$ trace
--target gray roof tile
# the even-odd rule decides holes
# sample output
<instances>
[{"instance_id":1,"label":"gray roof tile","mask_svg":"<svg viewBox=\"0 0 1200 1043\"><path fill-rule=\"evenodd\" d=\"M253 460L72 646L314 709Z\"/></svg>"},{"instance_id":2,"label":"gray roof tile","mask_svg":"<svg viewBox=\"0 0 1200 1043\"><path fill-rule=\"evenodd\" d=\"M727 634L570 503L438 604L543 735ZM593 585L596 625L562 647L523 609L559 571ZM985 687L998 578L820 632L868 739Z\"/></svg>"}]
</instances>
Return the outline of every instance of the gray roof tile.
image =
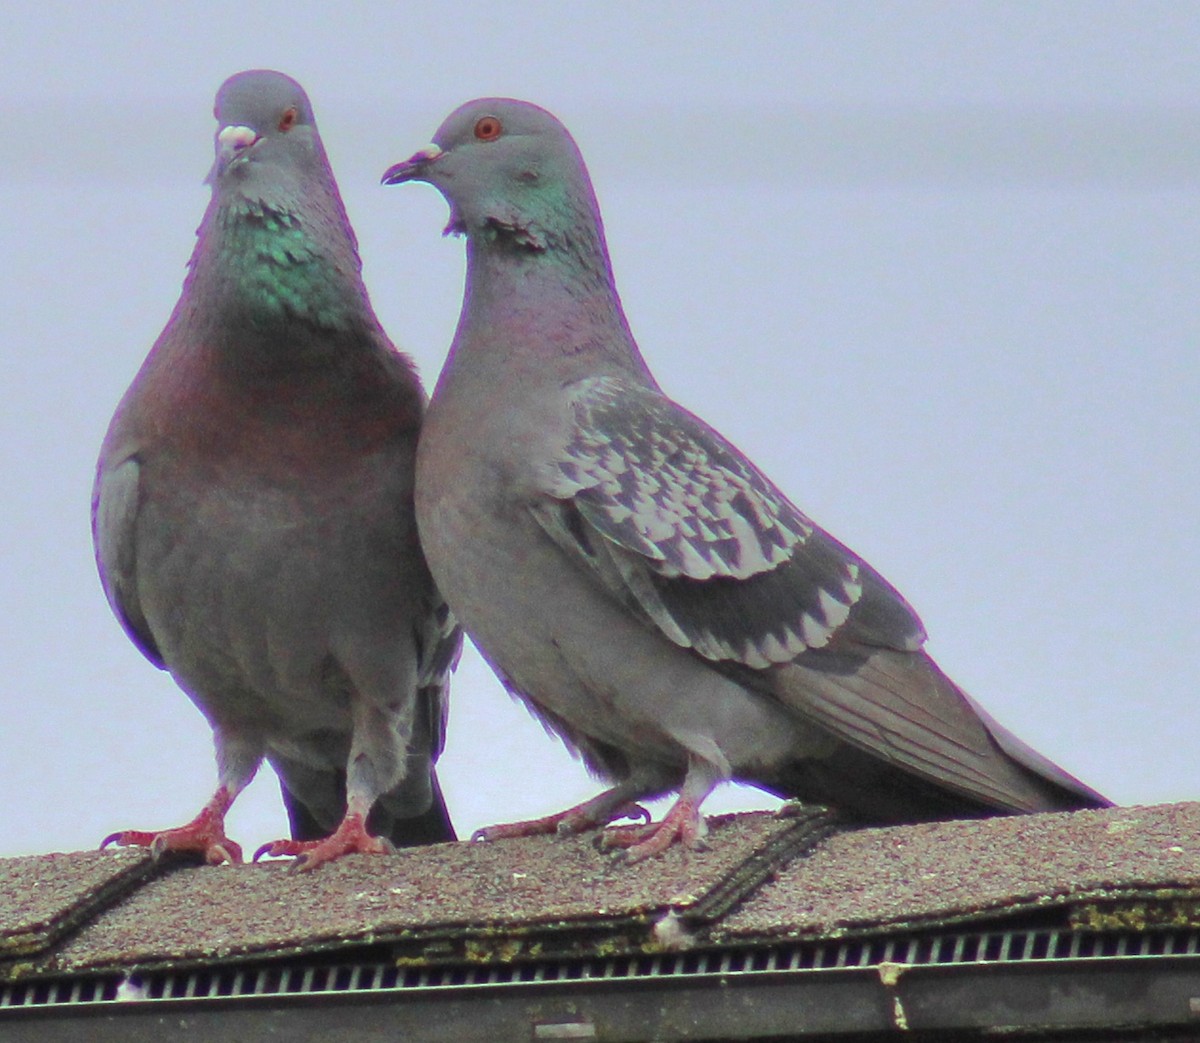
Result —
<instances>
[{"instance_id":1,"label":"gray roof tile","mask_svg":"<svg viewBox=\"0 0 1200 1043\"><path fill-rule=\"evenodd\" d=\"M798 859L711 932L712 940L722 942L772 937L825 937L964 922L1047 908L1064 908L1079 926L1104 926L1108 917L1135 927L1138 916L1200 924L1200 803L1179 804L943 822L838 833L809 857Z\"/></svg>"},{"instance_id":2,"label":"gray roof tile","mask_svg":"<svg viewBox=\"0 0 1200 1043\"><path fill-rule=\"evenodd\" d=\"M415 959L504 959L579 945L581 933L592 944L601 933L607 946L637 947L653 937L653 925L671 910L690 924L711 921L759 886L765 877L825 832L826 818L742 814L712 818L709 851L671 850L662 858L631 865L597 848L592 837L538 837L483 843L444 844L403 850L391 856L350 856L310 873L292 873L284 863L182 868L152 881L69 940L37 969L58 971L185 964L315 952L352 945L387 943L409 948Z\"/></svg>"},{"instance_id":3,"label":"gray roof tile","mask_svg":"<svg viewBox=\"0 0 1200 1043\"><path fill-rule=\"evenodd\" d=\"M28 955L47 948L137 886L155 871L152 861L143 851L122 850L114 852L57 853L0 860L0 960Z\"/></svg>"},{"instance_id":4,"label":"gray roof tile","mask_svg":"<svg viewBox=\"0 0 1200 1043\"><path fill-rule=\"evenodd\" d=\"M615 956L693 946L757 946L789 941L912 931L959 923L1030 922L1030 916L1050 915L1054 922L1098 931L1200 925L1200 803L959 821L829 833L829 819L810 810L785 818L759 813L713 818L708 851L669 850L663 857L632 865L596 848L594 837L541 837L476 844L444 844L381 856L351 856L307 874L289 872L286 863L214 867L153 863L141 852L121 851L0 860L0 978L207 966L382 946L383 958L408 964L505 962L530 958Z\"/></svg>"}]
</instances>

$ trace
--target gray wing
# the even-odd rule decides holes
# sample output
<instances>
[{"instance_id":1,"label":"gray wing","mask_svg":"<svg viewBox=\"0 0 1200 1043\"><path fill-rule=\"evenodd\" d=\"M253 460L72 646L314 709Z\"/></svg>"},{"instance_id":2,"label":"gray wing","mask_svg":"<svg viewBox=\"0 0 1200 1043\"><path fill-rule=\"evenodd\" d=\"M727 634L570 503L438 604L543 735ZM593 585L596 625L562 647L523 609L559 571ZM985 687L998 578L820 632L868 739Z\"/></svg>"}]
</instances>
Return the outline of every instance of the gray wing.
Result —
<instances>
[{"instance_id":1,"label":"gray wing","mask_svg":"<svg viewBox=\"0 0 1200 1043\"><path fill-rule=\"evenodd\" d=\"M93 542L102 585L113 611L133 642L152 663L165 670L165 664L141 608L136 581L136 524L139 507L139 488L140 466L136 457L128 457L110 468L102 461L98 468L93 494L92 507Z\"/></svg>"},{"instance_id":2,"label":"gray wing","mask_svg":"<svg viewBox=\"0 0 1200 1043\"><path fill-rule=\"evenodd\" d=\"M533 507L539 522L558 543L589 564L613 594L676 643L714 661L734 662L757 670L792 661L807 651L852 642L909 651L919 648L925 637L920 621L901 596L868 565L809 520L731 444L703 422L654 390L605 377L588 379L570 388L575 422L571 440L546 473L543 486L550 498Z\"/></svg>"},{"instance_id":3,"label":"gray wing","mask_svg":"<svg viewBox=\"0 0 1200 1043\"><path fill-rule=\"evenodd\" d=\"M550 496L533 507L536 519L561 547L591 569L613 596L670 640L712 661L715 667L782 700L856 747L988 806L1027 810L1069 802L1103 800L994 723L920 651L926 634L915 612L880 575L801 513L740 451L707 425L655 391L604 376L569 387L575 424L569 442L548 470L543 488Z\"/></svg>"}]
</instances>

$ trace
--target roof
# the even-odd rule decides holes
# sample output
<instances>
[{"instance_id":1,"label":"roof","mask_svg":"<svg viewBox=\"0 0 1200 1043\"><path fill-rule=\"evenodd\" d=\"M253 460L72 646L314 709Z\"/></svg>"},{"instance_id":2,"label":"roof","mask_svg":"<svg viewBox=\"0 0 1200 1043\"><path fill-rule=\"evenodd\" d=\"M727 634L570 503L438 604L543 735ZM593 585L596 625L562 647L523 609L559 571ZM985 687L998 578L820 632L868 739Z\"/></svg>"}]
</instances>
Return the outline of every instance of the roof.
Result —
<instances>
[{"instance_id":1,"label":"roof","mask_svg":"<svg viewBox=\"0 0 1200 1043\"><path fill-rule=\"evenodd\" d=\"M355 1028L366 1034L371 1015L390 1039L408 1021L433 1039L569 1038L628 1039L778 1038L808 1030L828 1033L944 1030L1103 1028L1115 1040L1132 1025L1184 1032L1200 1019L1200 921L1200 804L1190 803L838 831L829 814L810 808L712 818L707 851L675 850L634 866L598 849L593 836L434 845L385 856L352 856L304 875L280 863L211 867L163 860L129 849L0 860L0 1022L35 1028L54 1016L90 1017L130 1040L138 1017L162 1036L163 1011L195 1019L219 1016L295 1020L293 1034L355 1009ZM314 992L330 1000L317 1011Z\"/></svg>"}]
</instances>

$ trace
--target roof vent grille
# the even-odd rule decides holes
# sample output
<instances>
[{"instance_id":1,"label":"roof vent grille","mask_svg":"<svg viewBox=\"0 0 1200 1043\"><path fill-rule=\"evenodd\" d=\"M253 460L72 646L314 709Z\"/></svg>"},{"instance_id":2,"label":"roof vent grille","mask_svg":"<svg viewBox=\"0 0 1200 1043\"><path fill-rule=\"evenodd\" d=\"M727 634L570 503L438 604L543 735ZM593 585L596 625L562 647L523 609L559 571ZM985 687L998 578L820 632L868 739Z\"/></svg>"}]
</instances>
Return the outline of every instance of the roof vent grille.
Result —
<instances>
[{"instance_id":1,"label":"roof vent grille","mask_svg":"<svg viewBox=\"0 0 1200 1043\"><path fill-rule=\"evenodd\" d=\"M416 968L384 963L271 964L188 971L155 971L132 977L97 976L0 984L0 1015L9 1010L144 1001L187 1001L301 995L376 992L658 978L873 969L884 963L916 965L952 965L1051 961L1200 956L1200 930L1118 934L1042 929L830 941L594 959L563 959L488 965L444 965Z\"/></svg>"}]
</instances>

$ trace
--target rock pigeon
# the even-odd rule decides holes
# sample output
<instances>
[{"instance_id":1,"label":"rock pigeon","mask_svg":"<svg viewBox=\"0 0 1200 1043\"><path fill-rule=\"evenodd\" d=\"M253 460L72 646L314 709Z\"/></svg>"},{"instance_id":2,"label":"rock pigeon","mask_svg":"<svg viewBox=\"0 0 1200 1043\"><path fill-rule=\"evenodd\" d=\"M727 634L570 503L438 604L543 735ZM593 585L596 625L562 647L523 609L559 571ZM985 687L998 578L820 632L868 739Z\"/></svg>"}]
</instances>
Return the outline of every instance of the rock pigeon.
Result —
<instances>
[{"instance_id":1,"label":"rock pigeon","mask_svg":"<svg viewBox=\"0 0 1200 1043\"><path fill-rule=\"evenodd\" d=\"M467 237L467 279L460 322L423 428L417 467L416 513L431 570L457 616L505 684L612 788L558 815L479 831L482 839L541 832L573 832L645 814L637 801L675 791L679 797L661 822L607 831L633 860L659 853L675 842L702 843L701 803L719 782L736 778L779 795L830 804L852 820L874 823L1100 806L1108 801L1014 738L946 677L922 649L926 633L913 609L873 568L806 517L735 445L663 394L642 359L616 292L599 213L585 165L571 136L553 115L529 103L495 98L469 102L447 117L430 145L384 173L385 184L423 180L439 189L450 205L449 231Z\"/></svg>"},{"instance_id":2,"label":"rock pigeon","mask_svg":"<svg viewBox=\"0 0 1200 1043\"><path fill-rule=\"evenodd\" d=\"M293 838L266 845L259 854L292 855L307 869L350 852L455 839L432 765L444 743L448 675L460 648L461 634L430 576L419 545L413 511L415 449L426 400L413 366L389 341L371 309L352 233L305 93L295 81L277 72L256 70L234 75L219 89L212 191L178 304L114 415L101 449L93 497L93 531L100 576L110 604L132 640L155 665L168 670L212 725L220 788L193 822L165 832L125 831L104 842L203 852L208 862L241 861L241 848L224 834L224 815L266 757L280 778Z\"/></svg>"}]
</instances>

